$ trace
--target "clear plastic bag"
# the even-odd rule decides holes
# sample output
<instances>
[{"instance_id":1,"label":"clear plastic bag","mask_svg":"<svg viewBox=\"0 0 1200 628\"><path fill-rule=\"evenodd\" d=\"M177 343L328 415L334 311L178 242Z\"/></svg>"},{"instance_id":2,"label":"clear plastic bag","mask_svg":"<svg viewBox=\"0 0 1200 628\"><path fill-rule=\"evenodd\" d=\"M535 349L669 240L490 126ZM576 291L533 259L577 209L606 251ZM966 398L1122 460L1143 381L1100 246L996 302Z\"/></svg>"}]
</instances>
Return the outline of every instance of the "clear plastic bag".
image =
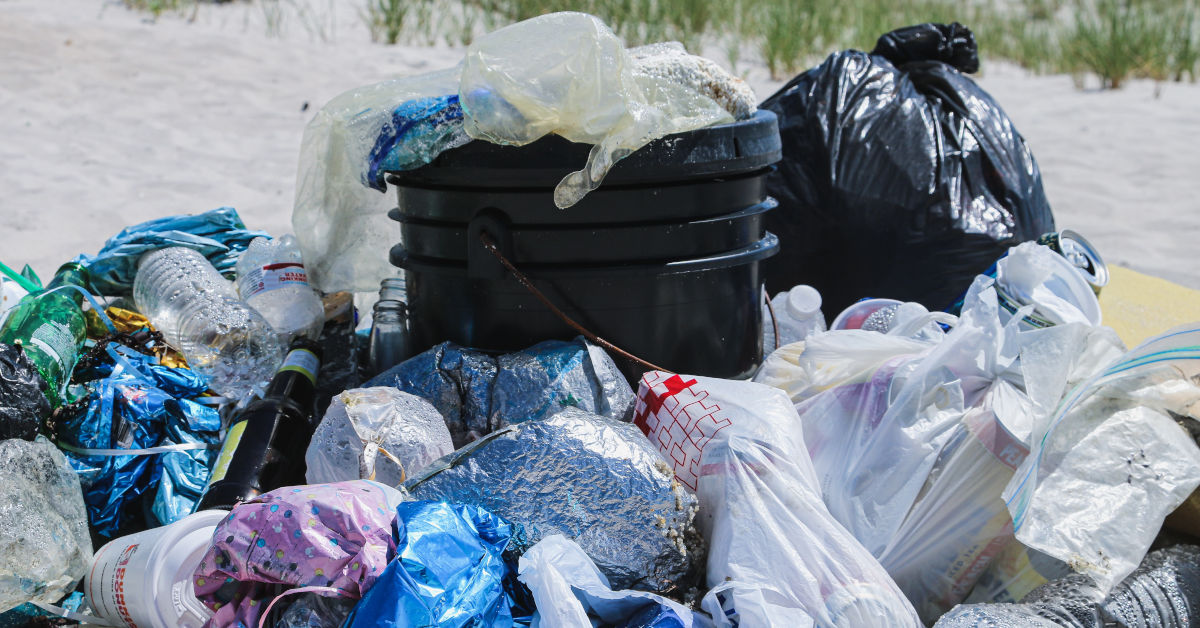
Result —
<instances>
[{"instance_id":1,"label":"clear plastic bag","mask_svg":"<svg viewBox=\"0 0 1200 628\"><path fill-rule=\"evenodd\" d=\"M474 41L466 52L459 95L466 114L465 127L469 136L498 144L525 145L553 132L571 141L594 145L584 169L569 174L558 184L553 198L559 208L568 208L597 186L617 161L655 139L677 132L733 121L734 117L711 97L670 76L657 65L643 70L621 41L600 19L583 13L565 12L542 15L498 30ZM642 58L681 54L681 48L642 50Z\"/></svg>"},{"instance_id":2,"label":"clear plastic bag","mask_svg":"<svg viewBox=\"0 0 1200 628\"><path fill-rule=\"evenodd\" d=\"M1143 343L1073 390L1048 420L1034 430L1034 446L1003 494L1013 518L1017 538L1024 544L1070 564L1073 569L1094 579L1102 596L1137 567L1166 516L1200 484L1200 449L1173 417L1200 419L1200 323L1175 329Z\"/></svg>"},{"instance_id":3,"label":"clear plastic bag","mask_svg":"<svg viewBox=\"0 0 1200 628\"><path fill-rule=\"evenodd\" d=\"M556 534L544 538L522 555L519 560L519 580L530 589L537 606L537 622L548 627L590 626L594 617L606 625L630 626L629 620L648 607L666 607L665 612L673 613L678 625L684 628L692 628L693 612L679 603L649 592L632 590L616 591L611 590L608 580L576 542Z\"/></svg>"},{"instance_id":4,"label":"clear plastic bag","mask_svg":"<svg viewBox=\"0 0 1200 628\"><path fill-rule=\"evenodd\" d=\"M376 481L387 486L397 486L418 473L430 463L454 450L450 434L440 413L426 400L390 387L374 387L348 390L334 397L321 422L314 432L306 454L306 481L315 484L362 479Z\"/></svg>"},{"instance_id":5,"label":"clear plastic bag","mask_svg":"<svg viewBox=\"0 0 1200 628\"><path fill-rule=\"evenodd\" d=\"M301 145L296 196L292 223L312 285L323 292L376 292L383 278L394 275L395 269L388 263L387 252L400 238L400 227L385 214L395 203L394 199L370 187L369 173L372 151L391 123L397 107L410 101L454 94L458 91L459 71L458 67L418 76L395 79L354 89L339 95L323 107L306 127ZM467 139L455 136L421 152L429 160L444 149Z\"/></svg>"},{"instance_id":6,"label":"clear plastic bag","mask_svg":"<svg viewBox=\"0 0 1200 628\"><path fill-rule=\"evenodd\" d=\"M634 421L675 465L676 478L685 485L695 482L701 509L696 524L709 543L706 583L712 588L703 599L702 606L720 625L771 626L920 626L915 611L882 567L830 514L823 503L816 474L807 455L803 435L794 408L781 391L759 384L692 376L671 375L655 371L643 376Z\"/></svg>"}]
</instances>

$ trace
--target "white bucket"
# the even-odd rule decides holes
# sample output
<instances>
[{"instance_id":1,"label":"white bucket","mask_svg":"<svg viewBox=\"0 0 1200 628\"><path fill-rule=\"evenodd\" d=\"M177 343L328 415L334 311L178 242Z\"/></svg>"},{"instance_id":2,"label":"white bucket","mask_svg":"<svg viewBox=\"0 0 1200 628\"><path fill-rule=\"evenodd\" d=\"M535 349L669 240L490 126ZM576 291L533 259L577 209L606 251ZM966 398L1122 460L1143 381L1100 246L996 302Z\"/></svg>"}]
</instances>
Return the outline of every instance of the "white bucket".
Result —
<instances>
[{"instance_id":1,"label":"white bucket","mask_svg":"<svg viewBox=\"0 0 1200 628\"><path fill-rule=\"evenodd\" d=\"M94 612L101 617L131 628L200 628L213 613L196 599L193 589L194 571L210 546L215 527L229 512L218 510L209 510L193 514L172 524L129 535L109 542L97 552L85 581L85 593Z\"/></svg>"}]
</instances>

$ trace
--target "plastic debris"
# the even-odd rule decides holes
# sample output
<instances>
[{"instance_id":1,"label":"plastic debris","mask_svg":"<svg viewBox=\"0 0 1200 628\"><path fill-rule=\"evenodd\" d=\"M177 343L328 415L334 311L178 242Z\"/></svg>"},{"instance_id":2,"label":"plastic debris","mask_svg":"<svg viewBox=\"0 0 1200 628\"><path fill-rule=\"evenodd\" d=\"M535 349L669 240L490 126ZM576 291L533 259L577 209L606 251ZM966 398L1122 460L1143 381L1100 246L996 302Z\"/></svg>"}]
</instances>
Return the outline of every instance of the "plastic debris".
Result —
<instances>
[{"instance_id":1,"label":"plastic debris","mask_svg":"<svg viewBox=\"0 0 1200 628\"><path fill-rule=\"evenodd\" d=\"M423 399L390 387L373 387L346 391L336 396L314 433L306 454L306 480L312 484L358 479L374 480L386 485L397 486L416 475L430 463L454 450L449 432L442 417L433 406Z\"/></svg>"},{"instance_id":2,"label":"plastic debris","mask_svg":"<svg viewBox=\"0 0 1200 628\"><path fill-rule=\"evenodd\" d=\"M777 114L785 156L768 180L768 192L780 205L763 219L766 229L780 237L781 253L764 263L763 275L771 293L802 283L819 289L827 311L839 311L866 295L918 302L935 311L949 305L1008 248L1055 229L1038 166L1024 140L995 100L946 60L959 63L962 71L974 70L975 44L968 30L960 25L934 25L884 35L875 55L851 50L832 54L823 64L799 75L760 105Z\"/></svg>"},{"instance_id":3,"label":"plastic debris","mask_svg":"<svg viewBox=\"0 0 1200 628\"><path fill-rule=\"evenodd\" d=\"M337 96L321 109L305 129L300 151L298 181L292 224L313 287L326 293L339 291L376 292L383 278L393 276L395 272L384 253L399 239L399 226L385 215L396 201L368 186L368 171L376 145L386 137L397 136L395 112L407 102L458 94L459 68L419 76L391 80L354 89Z\"/></svg>"},{"instance_id":4,"label":"plastic debris","mask_svg":"<svg viewBox=\"0 0 1200 628\"><path fill-rule=\"evenodd\" d=\"M340 628L358 601L344 598L311 594L297 595L296 601L290 604L279 620L274 624L274 628Z\"/></svg>"},{"instance_id":5,"label":"plastic debris","mask_svg":"<svg viewBox=\"0 0 1200 628\"><path fill-rule=\"evenodd\" d=\"M229 206L194 215L180 215L157 219L127 227L108 240L96 256L80 255L75 259L86 271L90 289L96 293L108 296L131 296L139 259L145 253L162 248L183 247L199 251L220 272L232 278L236 262L240 254L255 237L271 237L266 233L247 229L235 210Z\"/></svg>"},{"instance_id":6,"label":"plastic debris","mask_svg":"<svg viewBox=\"0 0 1200 628\"><path fill-rule=\"evenodd\" d=\"M391 532L396 506L405 499L401 492L367 480L332 484L281 488L236 506L217 527L211 547L201 561L195 575L195 596L215 613L206 626L258 625L258 618L282 587L319 587L325 595L339 594L354 600L371 587L384 570L395 547Z\"/></svg>"},{"instance_id":7,"label":"plastic debris","mask_svg":"<svg viewBox=\"0 0 1200 628\"><path fill-rule=\"evenodd\" d=\"M617 161L653 140L674 133L732 121L734 117L713 99L675 79L666 79L662 63L673 63L667 58L642 73L620 39L598 18L583 13L565 12L543 15L499 29L473 41L465 54L459 93L466 115L465 128L470 137L504 145L525 145L553 132L571 141L595 145L583 169L567 175L556 188L553 201L560 209L572 206L598 185ZM645 56L660 54L662 49L649 49ZM530 48L528 42L537 41L540 45Z\"/></svg>"},{"instance_id":8,"label":"plastic debris","mask_svg":"<svg viewBox=\"0 0 1200 628\"><path fill-rule=\"evenodd\" d=\"M19 347L0 343L0 440L15 438L34 440L43 422L50 415L51 407L43 391L46 386L34 365Z\"/></svg>"},{"instance_id":9,"label":"plastic debris","mask_svg":"<svg viewBox=\"0 0 1200 628\"><path fill-rule=\"evenodd\" d=\"M1173 417L1200 420L1200 325L1178 328L1145 342L1108 365L1074 390L1048 420L1035 431L1031 451L1003 493L1014 522L1016 536L1022 543L1065 562L1096 581L1101 596L1135 569L1149 547L1165 518L1200 484L1200 448Z\"/></svg>"},{"instance_id":10,"label":"plastic debris","mask_svg":"<svg viewBox=\"0 0 1200 628\"><path fill-rule=\"evenodd\" d=\"M634 422L660 451L670 452L678 481L696 490L701 510L696 523L709 545L706 592L702 605L719 625L774 626L920 626L915 610L877 561L824 507L817 475L806 453L804 437L795 409L783 393L766 385L652 371L642 377Z\"/></svg>"},{"instance_id":11,"label":"plastic debris","mask_svg":"<svg viewBox=\"0 0 1200 628\"><path fill-rule=\"evenodd\" d=\"M87 515L78 479L65 458L53 445L43 439L32 442L20 439L0 440L0 515L5 523L0 528L0 613L27 602L54 603L71 591L85 574L90 563L92 547L87 524Z\"/></svg>"},{"instance_id":12,"label":"plastic debris","mask_svg":"<svg viewBox=\"0 0 1200 628\"><path fill-rule=\"evenodd\" d=\"M263 315L279 337L280 346L288 346L295 337L303 336L316 341L324 325L324 308L319 295L310 287L299 249L293 236L285 235L277 239L255 238L240 257L236 266L238 295L248 305Z\"/></svg>"},{"instance_id":13,"label":"plastic debris","mask_svg":"<svg viewBox=\"0 0 1200 628\"><path fill-rule=\"evenodd\" d=\"M546 536L559 533L577 542L616 589L635 589L663 593L686 591L693 577L693 562L702 556L701 543L692 526L697 500L675 481L665 460L634 426L569 407L549 418L523 422L496 432L436 462L405 486L416 499L478 505L515 525L512 551L519 555Z\"/></svg>"},{"instance_id":14,"label":"plastic debris","mask_svg":"<svg viewBox=\"0 0 1200 628\"><path fill-rule=\"evenodd\" d=\"M90 522L97 534L109 538L155 524L143 520L143 501L153 499L152 511L161 526L189 514L208 477L208 469L217 443L221 420L216 409L192 400L209 389L206 380L193 371L156 365L153 358L110 343L106 354L112 363L99 364L90 373L83 412L60 420L53 430L81 479ZM175 445L194 447L186 450L122 455L100 450L136 450Z\"/></svg>"},{"instance_id":15,"label":"plastic debris","mask_svg":"<svg viewBox=\"0 0 1200 628\"><path fill-rule=\"evenodd\" d=\"M462 626L506 628L513 626L513 617L503 581L510 576L510 568L501 557L512 535L512 527L502 519L477 506L415 501L400 504L396 509L394 557L345 622L346 628L384 626L419 626L433 628L456 628Z\"/></svg>"},{"instance_id":16,"label":"plastic debris","mask_svg":"<svg viewBox=\"0 0 1200 628\"><path fill-rule=\"evenodd\" d=\"M544 538L524 553L519 560L520 581L530 588L537 607L536 622L546 626L593 626L597 620L603 625L634 627L688 628L707 625L705 618L695 623L692 611L678 602L644 591L611 591L608 581L578 544L557 533Z\"/></svg>"},{"instance_id":17,"label":"plastic debris","mask_svg":"<svg viewBox=\"0 0 1200 628\"><path fill-rule=\"evenodd\" d=\"M494 431L521 422L546 418L569 407L577 407L592 413L619 419L625 417L633 403L633 391L610 357L603 350L579 337L572 341L545 341L522 351L495 357L446 342L432 348L369 380L365 386L391 386L429 400L445 420L457 448Z\"/></svg>"},{"instance_id":18,"label":"plastic debris","mask_svg":"<svg viewBox=\"0 0 1200 628\"><path fill-rule=\"evenodd\" d=\"M1042 586L1029 594L1021 604L987 604L958 606L936 623L937 628L963 628L985 625L997 628L1022 628L1028 626L1065 626L1073 628L1100 628L1114 625L1147 628L1164 628L1193 625L1200 620L1200 547L1181 545L1155 551L1147 555L1137 570L1124 580L1101 602L1097 603L1098 592L1094 583L1084 575L1074 574Z\"/></svg>"}]
</instances>

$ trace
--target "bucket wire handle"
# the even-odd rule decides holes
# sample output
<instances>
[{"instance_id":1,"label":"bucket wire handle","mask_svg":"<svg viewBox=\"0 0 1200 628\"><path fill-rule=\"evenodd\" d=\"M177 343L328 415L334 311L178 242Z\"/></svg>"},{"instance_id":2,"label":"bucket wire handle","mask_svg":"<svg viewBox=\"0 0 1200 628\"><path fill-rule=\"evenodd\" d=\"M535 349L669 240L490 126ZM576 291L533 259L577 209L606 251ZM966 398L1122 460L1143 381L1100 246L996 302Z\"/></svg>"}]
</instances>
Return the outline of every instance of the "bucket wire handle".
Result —
<instances>
[{"instance_id":1,"label":"bucket wire handle","mask_svg":"<svg viewBox=\"0 0 1200 628\"><path fill-rule=\"evenodd\" d=\"M592 342L637 364L650 370L655 370L670 374L675 372L653 364L630 353L591 332L575 321L552 303L538 288L534 286L530 279L520 271L499 251L494 242L487 233L480 233L480 240L484 247L497 258L504 267L531 293L560 319Z\"/></svg>"},{"instance_id":2,"label":"bucket wire handle","mask_svg":"<svg viewBox=\"0 0 1200 628\"><path fill-rule=\"evenodd\" d=\"M770 296L765 286L763 288L762 295L771 319L772 326L774 334L774 349L778 349L780 346L780 339L778 322Z\"/></svg>"}]
</instances>

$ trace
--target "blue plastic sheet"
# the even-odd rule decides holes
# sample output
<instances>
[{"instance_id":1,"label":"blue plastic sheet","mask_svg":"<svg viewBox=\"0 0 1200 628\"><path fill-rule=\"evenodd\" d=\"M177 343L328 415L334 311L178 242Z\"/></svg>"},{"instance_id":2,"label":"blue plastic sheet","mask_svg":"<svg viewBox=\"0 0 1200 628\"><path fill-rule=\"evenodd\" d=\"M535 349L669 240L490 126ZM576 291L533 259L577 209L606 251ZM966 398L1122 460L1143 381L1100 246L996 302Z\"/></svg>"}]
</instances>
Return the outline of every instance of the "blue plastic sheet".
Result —
<instances>
[{"instance_id":1,"label":"blue plastic sheet","mask_svg":"<svg viewBox=\"0 0 1200 628\"><path fill-rule=\"evenodd\" d=\"M116 364L97 366L92 373L97 377L87 384L86 411L59 424L57 432L68 459L79 475L91 525L100 536L113 537L124 531L170 523L188 514L206 483L212 448L147 455L91 455L71 450L136 449L183 443L219 444L220 417L216 409L188 400L208 390L206 379L192 371L158 365L153 358L112 344L108 349ZM152 500L151 512L158 521L142 522L142 499Z\"/></svg>"},{"instance_id":2,"label":"blue plastic sheet","mask_svg":"<svg viewBox=\"0 0 1200 628\"><path fill-rule=\"evenodd\" d=\"M107 241L96 256L80 255L74 260L86 269L93 293L109 296L130 296L138 261L145 252L170 247L186 247L199 251L223 274L232 275L238 257L255 237L272 237L264 232L248 230L233 207L224 207L199 214L173 216L153 220L127 227Z\"/></svg>"},{"instance_id":3,"label":"blue plastic sheet","mask_svg":"<svg viewBox=\"0 0 1200 628\"><path fill-rule=\"evenodd\" d=\"M348 628L418 626L432 628L485 627L508 628L514 624L510 598L505 589L505 579L511 579L512 570L501 556L511 537L511 526L504 520L479 507L418 500L398 505L394 533L397 545L396 554L384 572L355 608L344 625Z\"/></svg>"},{"instance_id":4,"label":"blue plastic sheet","mask_svg":"<svg viewBox=\"0 0 1200 628\"><path fill-rule=\"evenodd\" d=\"M446 96L423 98L405 102L394 110L390 121L384 125L369 156L369 164L366 184L381 191L386 191L385 172L408 170L427 164L445 150L464 144L470 140L463 128L464 113L457 94Z\"/></svg>"}]
</instances>

